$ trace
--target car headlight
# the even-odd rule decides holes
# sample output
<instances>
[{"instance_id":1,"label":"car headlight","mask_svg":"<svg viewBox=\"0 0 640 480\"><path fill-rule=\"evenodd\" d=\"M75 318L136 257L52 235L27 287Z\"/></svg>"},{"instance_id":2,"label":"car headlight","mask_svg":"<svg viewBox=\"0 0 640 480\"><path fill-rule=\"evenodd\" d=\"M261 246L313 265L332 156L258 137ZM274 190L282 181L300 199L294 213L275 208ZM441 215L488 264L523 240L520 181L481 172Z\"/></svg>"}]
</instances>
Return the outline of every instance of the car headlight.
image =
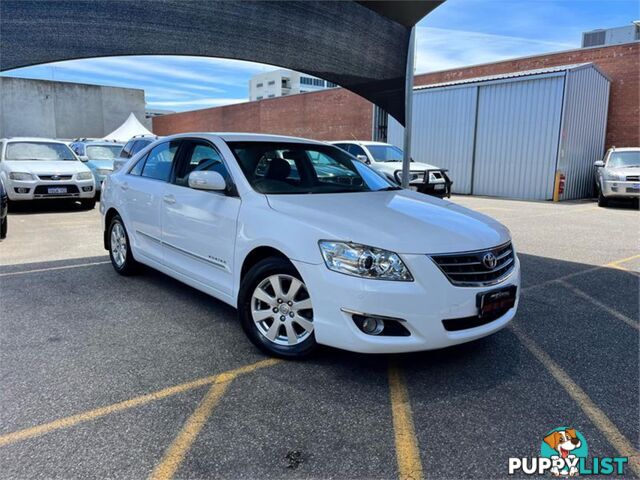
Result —
<instances>
[{"instance_id":1,"label":"car headlight","mask_svg":"<svg viewBox=\"0 0 640 480\"><path fill-rule=\"evenodd\" d=\"M359 244L336 241L322 241L318 243L327 268L340 273L358 277L383 280L406 281L413 281L413 277L399 256L394 252Z\"/></svg>"},{"instance_id":2,"label":"car headlight","mask_svg":"<svg viewBox=\"0 0 640 480\"><path fill-rule=\"evenodd\" d=\"M112 170L110 169L102 169L100 168L96 170L98 175L108 175L112 173Z\"/></svg>"},{"instance_id":3,"label":"car headlight","mask_svg":"<svg viewBox=\"0 0 640 480\"><path fill-rule=\"evenodd\" d=\"M23 172L10 172L9 174L9 178L13 180L26 181L34 180L35 178L32 174Z\"/></svg>"},{"instance_id":4,"label":"car headlight","mask_svg":"<svg viewBox=\"0 0 640 480\"><path fill-rule=\"evenodd\" d=\"M80 172L76 174L76 179L79 180L90 180L94 177L93 176L91 172Z\"/></svg>"},{"instance_id":5,"label":"car headlight","mask_svg":"<svg viewBox=\"0 0 640 480\"><path fill-rule=\"evenodd\" d=\"M606 172L606 170L604 175L606 180L618 181L622 181L625 180L625 175L623 174L618 173L614 172Z\"/></svg>"}]
</instances>

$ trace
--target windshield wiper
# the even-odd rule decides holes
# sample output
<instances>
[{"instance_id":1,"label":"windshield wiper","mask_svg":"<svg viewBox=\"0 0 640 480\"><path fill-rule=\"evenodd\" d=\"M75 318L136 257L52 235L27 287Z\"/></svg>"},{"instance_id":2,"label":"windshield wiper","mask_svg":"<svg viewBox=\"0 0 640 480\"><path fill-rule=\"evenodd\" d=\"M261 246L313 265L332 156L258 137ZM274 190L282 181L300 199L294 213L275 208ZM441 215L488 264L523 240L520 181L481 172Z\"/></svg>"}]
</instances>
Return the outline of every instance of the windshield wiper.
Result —
<instances>
[{"instance_id":1,"label":"windshield wiper","mask_svg":"<svg viewBox=\"0 0 640 480\"><path fill-rule=\"evenodd\" d=\"M402 188L403 187L395 186L390 186L382 189L376 190L379 191L390 191L401 190Z\"/></svg>"}]
</instances>

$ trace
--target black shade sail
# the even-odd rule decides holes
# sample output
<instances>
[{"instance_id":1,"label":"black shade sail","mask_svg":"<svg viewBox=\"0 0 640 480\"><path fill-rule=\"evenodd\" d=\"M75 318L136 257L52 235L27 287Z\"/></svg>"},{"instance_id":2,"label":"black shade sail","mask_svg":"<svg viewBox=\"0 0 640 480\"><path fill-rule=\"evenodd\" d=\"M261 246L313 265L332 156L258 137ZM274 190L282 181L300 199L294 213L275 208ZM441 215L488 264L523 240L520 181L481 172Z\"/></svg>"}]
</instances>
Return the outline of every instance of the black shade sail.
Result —
<instances>
[{"instance_id":1,"label":"black shade sail","mask_svg":"<svg viewBox=\"0 0 640 480\"><path fill-rule=\"evenodd\" d=\"M229 58L265 63L307 73L335 83L362 96L385 110L404 125L404 85L409 37L412 26L442 2L438 1L246 1L179 0L0 0L0 70L80 58L131 55L184 55Z\"/></svg>"}]
</instances>

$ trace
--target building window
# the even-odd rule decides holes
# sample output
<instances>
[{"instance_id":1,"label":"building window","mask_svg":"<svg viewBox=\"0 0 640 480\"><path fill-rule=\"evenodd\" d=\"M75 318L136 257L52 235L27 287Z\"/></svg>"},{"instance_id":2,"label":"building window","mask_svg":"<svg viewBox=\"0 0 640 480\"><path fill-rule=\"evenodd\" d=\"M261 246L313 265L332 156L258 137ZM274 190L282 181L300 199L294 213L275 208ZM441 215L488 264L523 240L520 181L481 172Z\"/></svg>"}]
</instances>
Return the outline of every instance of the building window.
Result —
<instances>
[{"instance_id":1,"label":"building window","mask_svg":"<svg viewBox=\"0 0 640 480\"><path fill-rule=\"evenodd\" d=\"M327 81L326 83L326 87L329 88L334 88L338 86L336 83L331 82Z\"/></svg>"},{"instance_id":2,"label":"building window","mask_svg":"<svg viewBox=\"0 0 640 480\"><path fill-rule=\"evenodd\" d=\"M300 83L304 85L312 85L314 79L307 77L301 76L300 79Z\"/></svg>"},{"instance_id":3,"label":"building window","mask_svg":"<svg viewBox=\"0 0 640 480\"><path fill-rule=\"evenodd\" d=\"M313 85L315 86L324 87L324 80L318 79L313 79Z\"/></svg>"},{"instance_id":4,"label":"building window","mask_svg":"<svg viewBox=\"0 0 640 480\"><path fill-rule=\"evenodd\" d=\"M257 82L256 87L259 88L263 87L263 83L258 83Z\"/></svg>"},{"instance_id":5,"label":"building window","mask_svg":"<svg viewBox=\"0 0 640 480\"><path fill-rule=\"evenodd\" d=\"M269 80L268 85L275 85L275 81L273 80L271 81L270 82Z\"/></svg>"},{"instance_id":6,"label":"building window","mask_svg":"<svg viewBox=\"0 0 640 480\"><path fill-rule=\"evenodd\" d=\"M268 98L272 98L275 97L275 94L272 94L268 95Z\"/></svg>"},{"instance_id":7,"label":"building window","mask_svg":"<svg viewBox=\"0 0 640 480\"><path fill-rule=\"evenodd\" d=\"M257 100L259 100L263 99L263 96L257 96Z\"/></svg>"}]
</instances>

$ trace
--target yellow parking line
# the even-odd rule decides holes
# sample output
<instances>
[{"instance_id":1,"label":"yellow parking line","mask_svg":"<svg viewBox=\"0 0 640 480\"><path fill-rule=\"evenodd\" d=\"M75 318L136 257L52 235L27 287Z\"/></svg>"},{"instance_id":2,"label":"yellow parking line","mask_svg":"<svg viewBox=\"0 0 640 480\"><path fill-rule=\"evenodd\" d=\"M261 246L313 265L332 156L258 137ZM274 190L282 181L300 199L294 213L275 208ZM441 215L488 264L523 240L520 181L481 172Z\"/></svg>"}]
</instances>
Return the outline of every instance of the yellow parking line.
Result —
<instances>
[{"instance_id":1,"label":"yellow parking line","mask_svg":"<svg viewBox=\"0 0 640 480\"><path fill-rule=\"evenodd\" d=\"M640 255L635 255L630 257L629 257L611 262L605 265L605 267L614 268L619 269L625 271L632 271L620 265L620 264L624 263L640 258Z\"/></svg>"},{"instance_id":2,"label":"yellow parking line","mask_svg":"<svg viewBox=\"0 0 640 480\"><path fill-rule=\"evenodd\" d=\"M280 361L276 359L267 359L220 374L202 378L164 389L110 405L98 408L43 424L9 433L0 435L0 447L6 445L45 434L57 430L70 427L114 413L126 410L203 386L221 381L221 376L226 382L224 375L231 375L236 376L262 368L274 365Z\"/></svg>"},{"instance_id":3,"label":"yellow parking line","mask_svg":"<svg viewBox=\"0 0 640 480\"><path fill-rule=\"evenodd\" d=\"M596 271L607 268L613 268L633 274L637 276L637 272L633 271L621 266L620 264L633 260L640 257L640 255L633 256L614 261L606 264L592 267L576 272L571 273L563 276L547 280L540 283L523 288L522 291L524 292L547 286L551 284L572 278L578 276Z\"/></svg>"},{"instance_id":4,"label":"yellow parking line","mask_svg":"<svg viewBox=\"0 0 640 480\"><path fill-rule=\"evenodd\" d=\"M101 265L110 263L110 261L102 261L100 262L96 262L80 264L65 266L53 267L21 271L2 273L0 273L0 277L12 276L25 274L36 273L51 271L67 269L78 268L90 266Z\"/></svg>"},{"instance_id":5,"label":"yellow parking line","mask_svg":"<svg viewBox=\"0 0 640 480\"><path fill-rule=\"evenodd\" d=\"M614 317L622 321L630 326L635 329L640 330L640 324L629 317L615 310L600 302L591 296L584 292L578 288L563 280L558 280L558 282L566 288L570 290L575 294L580 297L590 302L594 305L605 311Z\"/></svg>"},{"instance_id":6,"label":"yellow parking line","mask_svg":"<svg viewBox=\"0 0 640 480\"><path fill-rule=\"evenodd\" d=\"M211 388L193 413L186 422L178 435L167 450L161 461L153 471L150 477L151 480L171 480L183 461L186 454L191 447L193 443L231 383L235 379L237 375L222 375L225 379L219 379Z\"/></svg>"},{"instance_id":7,"label":"yellow parking line","mask_svg":"<svg viewBox=\"0 0 640 480\"><path fill-rule=\"evenodd\" d=\"M640 454L601 409L595 404L581 387L575 383L565 371L557 364L529 337L512 324L512 330L527 349L545 368L564 389L615 449L620 456L629 458L629 467L640 477Z\"/></svg>"},{"instance_id":8,"label":"yellow parking line","mask_svg":"<svg viewBox=\"0 0 640 480\"><path fill-rule=\"evenodd\" d=\"M391 365L388 372L396 451L397 462L399 471L399 480L419 480L423 479L423 472L419 452L419 448L412 417L412 413L407 388L402 374L396 365Z\"/></svg>"}]
</instances>

